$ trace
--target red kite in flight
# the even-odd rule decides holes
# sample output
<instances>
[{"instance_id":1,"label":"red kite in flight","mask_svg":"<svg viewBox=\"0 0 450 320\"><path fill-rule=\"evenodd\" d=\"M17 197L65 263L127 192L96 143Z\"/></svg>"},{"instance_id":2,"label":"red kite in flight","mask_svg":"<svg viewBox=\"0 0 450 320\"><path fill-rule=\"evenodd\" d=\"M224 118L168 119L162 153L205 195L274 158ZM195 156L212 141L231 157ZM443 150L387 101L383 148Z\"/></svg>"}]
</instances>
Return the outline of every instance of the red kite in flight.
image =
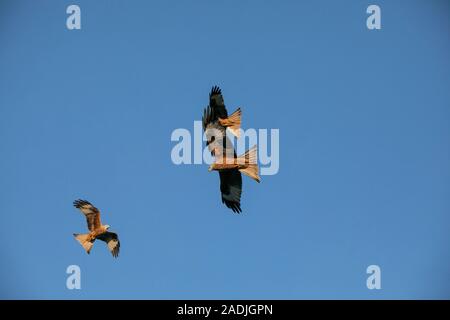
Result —
<instances>
[{"instance_id":1,"label":"red kite in flight","mask_svg":"<svg viewBox=\"0 0 450 320\"><path fill-rule=\"evenodd\" d=\"M87 234L74 234L77 241L81 244L88 254L89 254L91 250L96 239L104 241L108 246L109 251L112 253L113 257L118 257L120 246L120 244L117 233L110 232L107 230L111 227L108 225L102 225L100 218L100 211L90 203L84 200L75 200L73 204L76 208L80 209L81 211L86 217L88 228L90 232Z\"/></svg>"},{"instance_id":2,"label":"red kite in flight","mask_svg":"<svg viewBox=\"0 0 450 320\"><path fill-rule=\"evenodd\" d=\"M209 106L204 110L204 114L202 120L203 126L207 139L207 146L216 160L210 167L209 171L215 170L219 172L222 202L235 213L241 213L240 201L242 190L242 179L241 172L260 182L260 178L258 174L258 168L256 156L256 146L252 148L240 157L237 157L234 147L230 139L226 135L227 127L234 135L238 137L241 120L241 112L240 108L229 116L226 109L220 87L214 86L211 91L209 96L210 100Z\"/></svg>"}]
</instances>

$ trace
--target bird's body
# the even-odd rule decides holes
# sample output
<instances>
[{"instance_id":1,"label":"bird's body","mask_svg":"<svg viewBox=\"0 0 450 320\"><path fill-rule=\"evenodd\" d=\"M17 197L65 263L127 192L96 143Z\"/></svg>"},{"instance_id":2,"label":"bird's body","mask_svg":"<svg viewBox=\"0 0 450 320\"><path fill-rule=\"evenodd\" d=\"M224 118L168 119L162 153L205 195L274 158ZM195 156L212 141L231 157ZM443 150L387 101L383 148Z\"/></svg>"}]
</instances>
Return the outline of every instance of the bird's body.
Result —
<instances>
[{"instance_id":1,"label":"bird's body","mask_svg":"<svg viewBox=\"0 0 450 320\"><path fill-rule=\"evenodd\" d=\"M118 257L120 246L120 242L116 233L110 232L107 230L111 227L108 225L103 225L100 220L100 211L90 203L84 200L74 200L74 206L79 209L86 217L89 233L85 234L74 234L77 241L81 244L88 254L89 254L93 246L94 242L98 239L103 241L107 243L109 249L114 257Z\"/></svg>"},{"instance_id":2,"label":"bird's body","mask_svg":"<svg viewBox=\"0 0 450 320\"><path fill-rule=\"evenodd\" d=\"M89 232L89 239L94 240L99 236L107 232L108 228L106 225L103 225L98 228Z\"/></svg>"}]
</instances>

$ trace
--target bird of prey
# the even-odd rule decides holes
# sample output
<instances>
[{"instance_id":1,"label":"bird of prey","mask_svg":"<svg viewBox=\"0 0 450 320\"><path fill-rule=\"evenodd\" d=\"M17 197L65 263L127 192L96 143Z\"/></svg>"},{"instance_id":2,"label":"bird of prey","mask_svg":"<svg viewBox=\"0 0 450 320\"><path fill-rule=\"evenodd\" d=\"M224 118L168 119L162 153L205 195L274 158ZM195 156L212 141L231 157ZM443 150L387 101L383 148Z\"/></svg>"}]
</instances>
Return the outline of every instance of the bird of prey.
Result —
<instances>
[{"instance_id":1,"label":"bird of prey","mask_svg":"<svg viewBox=\"0 0 450 320\"><path fill-rule=\"evenodd\" d=\"M209 94L210 102L208 106L204 111L202 122L207 139L206 143L211 153L217 160L210 166L209 171L215 170L219 172L222 202L235 213L242 213L240 202L242 191L242 179L241 172L253 178L258 182L260 181L256 159L256 148L252 148L241 157L237 157L233 144L226 134L227 127L237 137L240 125L241 112L240 108L234 113L228 117L220 87L214 86Z\"/></svg>"},{"instance_id":2,"label":"bird of prey","mask_svg":"<svg viewBox=\"0 0 450 320\"><path fill-rule=\"evenodd\" d=\"M109 232L110 225L102 225L100 218L100 211L89 202L85 200L74 200L73 205L81 211L86 217L89 233L85 234L74 234L74 236L79 243L81 244L88 254L89 254L93 246L96 239L104 241L107 245L110 252L112 253L113 257L117 258L119 253L120 245L117 233Z\"/></svg>"}]
</instances>

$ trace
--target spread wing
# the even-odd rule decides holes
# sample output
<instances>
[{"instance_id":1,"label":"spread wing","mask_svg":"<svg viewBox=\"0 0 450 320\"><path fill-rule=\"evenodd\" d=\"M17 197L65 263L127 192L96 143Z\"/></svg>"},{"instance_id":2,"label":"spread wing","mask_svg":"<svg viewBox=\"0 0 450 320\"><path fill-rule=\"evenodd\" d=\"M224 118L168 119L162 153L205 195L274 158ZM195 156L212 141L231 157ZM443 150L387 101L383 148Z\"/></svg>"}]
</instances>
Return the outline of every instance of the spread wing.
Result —
<instances>
[{"instance_id":1,"label":"spread wing","mask_svg":"<svg viewBox=\"0 0 450 320\"><path fill-rule=\"evenodd\" d=\"M96 237L98 238L97 239L104 241L107 245L110 252L112 253L113 257L117 258L119 254L120 248L120 242L116 233L110 232L106 232Z\"/></svg>"},{"instance_id":2,"label":"spread wing","mask_svg":"<svg viewBox=\"0 0 450 320\"><path fill-rule=\"evenodd\" d=\"M220 181L220 188L222 195L222 202L235 213L238 213L242 212L240 205L240 201L242 190L242 177L240 171L233 169L235 170L227 170L219 171Z\"/></svg>"},{"instance_id":3,"label":"spread wing","mask_svg":"<svg viewBox=\"0 0 450 320\"><path fill-rule=\"evenodd\" d=\"M218 118L224 118L222 119L228 118L228 114L225 106L223 97L220 88L214 85L211 90L209 97L209 103L208 107L204 109L204 113L202 118L203 128L205 130L207 125L218 121Z\"/></svg>"},{"instance_id":4,"label":"spread wing","mask_svg":"<svg viewBox=\"0 0 450 320\"><path fill-rule=\"evenodd\" d=\"M100 215L100 211L90 203L88 201L79 199L80 200L75 200L73 204L76 208L80 209L81 211L86 217L88 228L91 232L95 230L101 226Z\"/></svg>"},{"instance_id":5,"label":"spread wing","mask_svg":"<svg viewBox=\"0 0 450 320\"><path fill-rule=\"evenodd\" d=\"M213 110L216 117L221 118L227 118L228 116L221 90L218 86L216 86L212 87L209 97L210 99L209 105Z\"/></svg>"}]
</instances>

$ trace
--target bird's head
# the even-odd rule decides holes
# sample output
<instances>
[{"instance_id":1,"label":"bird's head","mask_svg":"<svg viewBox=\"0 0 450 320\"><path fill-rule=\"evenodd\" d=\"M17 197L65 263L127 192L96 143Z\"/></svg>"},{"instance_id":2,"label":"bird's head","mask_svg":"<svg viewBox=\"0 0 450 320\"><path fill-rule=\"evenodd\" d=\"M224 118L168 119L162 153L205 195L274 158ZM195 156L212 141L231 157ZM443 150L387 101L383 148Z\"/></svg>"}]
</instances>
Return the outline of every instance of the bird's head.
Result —
<instances>
[{"instance_id":1,"label":"bird's head","mask_svg":"<svg viewBox=\"0 0 450 320\"><path fill-rule=\"evenodd\" d=\"M104 226L106 230L110 229L110 225L106 225Z\"/></svg>"},{"instance_id":2,"label":"bird's head","mask_svg":"<svg viewBox=\"0 0 450 320\"><path fill-rule=\"evenodd\" d=\"M215 165L211 164L208 169L209 173L210 172L215 168L213 166Z\"/></svg>"}]
</instances>

